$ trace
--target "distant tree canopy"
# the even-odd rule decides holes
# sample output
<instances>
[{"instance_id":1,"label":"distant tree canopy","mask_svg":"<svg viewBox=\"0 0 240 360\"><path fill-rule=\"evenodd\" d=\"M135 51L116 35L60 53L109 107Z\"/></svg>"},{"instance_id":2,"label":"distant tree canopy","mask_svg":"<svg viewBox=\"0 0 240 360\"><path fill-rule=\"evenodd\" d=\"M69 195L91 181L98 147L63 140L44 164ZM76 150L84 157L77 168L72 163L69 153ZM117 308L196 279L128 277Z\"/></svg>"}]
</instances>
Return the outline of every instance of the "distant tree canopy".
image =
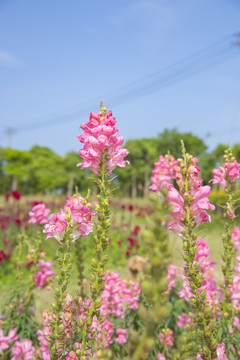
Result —
<instances>
[{"instance_id":1,"label":"distant tree canopy","mask_svg":"<svg viewBox=\"0 0 240 360\"><path fill-rule=\"evenodd\" d=\"M57 192L70 195L77 185L80 193L85 194L94 181L94 174L88 170L82 170L75 165L82 161L78 154L73 152L67 154L63 157L55 153L48 147L34 146L28 151L24 151L8 148L0 148L0 180L1 184L0 191L3 194L15 188L25 194ZM118 192L125 196L146 196L150 183L151 173L154 167L154 163L159 160L159 155L163 155L169 152L177 159L181 156L181 139L184 141L187 152L198 158L202 176L206 184L212 176L211 172L214 167L218 167L222 161L222 157L227 145L219 144L215 150L211 152L207 152L207 147L204 141L191 133L179 133L176 128L172 130L164 130L157 138L129 140L124 144L124 148L128 149L129 153L127 158L132 164L123 169L117 168L113 175L119 175L115 183L118 188ZM234 144L233 152L238 161L240 157L240 144Z\"/></svg>"}]
</instances>

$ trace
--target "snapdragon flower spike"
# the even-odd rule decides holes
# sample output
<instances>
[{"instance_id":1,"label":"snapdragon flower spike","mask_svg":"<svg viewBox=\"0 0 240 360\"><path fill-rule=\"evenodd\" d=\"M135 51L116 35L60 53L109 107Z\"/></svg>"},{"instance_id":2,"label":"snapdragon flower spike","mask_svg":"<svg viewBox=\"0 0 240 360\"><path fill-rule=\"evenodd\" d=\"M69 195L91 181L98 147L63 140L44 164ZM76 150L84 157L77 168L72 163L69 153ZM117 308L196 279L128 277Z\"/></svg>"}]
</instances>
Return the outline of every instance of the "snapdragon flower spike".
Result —
<instances>
[{"instance_id":1,"label":"snapdragon flower spike","mask_svg":"<svg viewBox=\"0 0 240 360\"><path fill-rule=\"evenodd\" d=\"M215 206L209 202L208 196L210 195L211 190L210 186L202 186L196 191L190 192L188 196L192 197L191 209L195 224L195 227L203 223L211 221L211 217L205 210L214 210ZM186 212L184 209L184 196L179 193L175 188L171 187L168 193L167 198L168 202L172 207L172 212L169 217L172 218L168 223L168 229L173 231L177 234L182 237L182 233L184 226L184 220L186 216Z\"/></svg>"},{"instance_id":2,"label":"snapdragon flower spike","mask_svg":"<svg viewBox=\"0 0 240 360\"><path fill-rule=\"evenodd\" d=\"M197 246L197 251L193 265L195 266L198 262L200 267L199 270L203 278L202 285L198 289L199 295L204 289L206 293L206 302L211 306L219 303L219 300L222 300L222 294L221 290L217 285L214 279L214 267L217 263L209 260L209 255L210 249L206 242L201 237L196 240ZM183 287L179 292L179 296L187 301L191 298L196 296L191 292L191 290L188 277L186 277L184 272L183 279Z\"/></svg>"},{"instance_id":3,"label":"snapdragon flower spike","mask_svg":"<svg viewBox=\"0 0 240 360\"><path fill-rule=\"evenodd\" d=\"M152 171L153 175L151 179L152 183L152 185L148 188L151 190L159 192L163 187L167 187L168 188L171 182L171 180L176 178L174 169L177 165L178 163L172 155L166 155L164 156L160 155L159 157L159 161L155 162L154 166L155 166L154 170Z\"/></svg>"},{"instance_id":4,"label":"snapdragon flower spike","mask_svg":"<svg viewBox=\"0 0 240 360\"><path fill-rule=\"evenodd\" d=\"M170 329L164 329L159 335L158 337L160 341L163 346L169 348L171 346L173 346L173 342L174 340L172 334L173 336L174 331Z\"/></svg>"},{"instance_id":5,"label":"snapdragon flower spike","mask_svg":"<svg viewBox=\"0 0 240 360\"><path fill-rule=\"evenodd\" d=\"M202 186L202 180L199 176L200 170L197 164L198 160L186 152L185 147L182 140L182 149L183 159L178 160L179 165L174 168L175 172L176 180L179 190L176 190L171 184L166 199L172 207L172 212L170 215L171 220L168 225L168 229L171 229L183 238L183 258L185 262L184 267L184 273L185 279L182 293L184 297L188 299L192 307L193 313L192 323L195 329L201 328L202 333L198 336L200 348L200 355L202 355L206 348L209 355L205 359L216 358L216 354L217 344L214 331L209 335L209 325L214 329L214 324L213 313L208 302L205 301L206 297L206 291L204 288L204 283L205 279L202 273L201 264L198 260L198 247L197 236L194 230L202 223L210 221L210 217L206 210L214 210L215 208L209 201L208 196L211 190L209 186ZM201 319L202 313L204 317L204 323ZM209 313L209 317L204 315Z\"/></svg>"},{"instance_id":6,"label":"snapdragon flower spike","mask_svg":"<svg viewBox=\"0 0 240 360\"><path fill-rule=\"evenodd\" d=\"M232 231L231 238L231 239L234 243L234 247L239 253L240 251L240 228L237 226L235 226Z\"/></svg>"},{"instance_id":7,"label":"snapdragon flower spike","mask_svg":"<svg viewBox=\"0 0 240 360\"><path fill-rule=\"evenodd\" d=\"M112 115L112 110L106 113L106 109L102 108L98 114L91 112L90 117L88 122L81 125L81 127L84 131L84 135L77 135L77 139L84 144L83 149L79 150L79 155L83 158L83 162L76 165L83 169L88 168L97 174L101 174L99 168L102 161L102 155L105 154L105 160L104 166L108 174L111 173L117 166L124 167L130 162L123 159L128 155L128 150L121 148L124 140L123 136L118 136L119 129L115 127L116 119Z\"/></svg>"},{"instance_id":8,"label":"snapdragon flower spike","mask_svg":"<svg viewBox=\"0 0 240 360\"><path fill-rule=\"evenodd\" d=\"M175 265L171 264L169 264L168 267L168 271L166 281L167 279L168 287L168 292L171 292L171 289L175 287L176 287L176 280L178 276L179 273L177 267Z\"/></svg>"},{"instance_id":9,"label":"snapdragon flower spike","mask_svg":"<svg viewBox=\"0 0 240 360\"><path fill-rule=\"evenodd\" d=\"M219 184L221 188L225 188L227 184L227 179L229 179L229 182L232 183L237 179L240 178L240 163L237 162L235 158L232 158L233 161L231 161L227 158L226 157L225 161L222 166L221 166L217 169L213 169L212 172L214 176L210 181L214 184Z\"/></svg>"},{"instance_id":10,"label":"snapdragon flower spike","mask_svg":"<svg viewBox=\"0 0 240 360\"><path fill-rule=\"evenodd\" d=\"M240 308L240 254L238 254L236 259L237 261L237 266L235 266L234 271L233 280L232 284L229 288L229 290L231 294L231 300L236 310L237 308L238 312Z\"/></svg>"},{"instance_id":11,"label":"snapdragon flower spike","mask_svg":"<svg viewBox=\"0 0 240 360\"><path fill-rule=\"evenodd\" d=\"M191 323L191 318L187 315L184 313L182 313L182 314L178 316L177 326L180 327L187 328L185 327Z\"/></svg>"},{"instance_id":12,"label":"snapdragon flower spike","mask_svg":"<svg viewBox=\"0 0 240 360\"><path fill-rule=\"evenodd\" d=\"M29 213L30 220L27 222L32 223L37 223L44 224L48 222L47 218L50 212L50 209L46 208L46 206L44 203L40 203L40 204L35 205Z\"/></svg>"},{"instance_id":13,"label":"snapdragon flower spike","mask_svg":"<svg viewBox=\"0 0 240 360\"><path fill-rule=\"evenodd\" d=\"M65 234L66 228L69 226L71 230L71 233L73 241L77 240L81 236L85 237L86 236L93 231L92 216L96 216L97 212L92 210L92 203L83 204L84 198L79 196L73 200L69 200L63 210L57 213L55 213L49 216L49 223L45 225L43 232L48 234L47 235L46 239L54 237L60 244Z\"/></svg>"},{"instance_id":14,"label":"snapdragon flower spike","mask_svg":"<svg viewBox=\"0 0 240 360\"><path fill-rule=\"evenodd\" d=\"M46 288L49 289L49 285L54 279L56 274L54 270L52 270L52 268L54 264L52 261L45 261L41 259L39 259L38 262L38 266L39 270L36 274L35 276L36 282L35 286L38 287L38 286L42 289Z\"/></svg>"}]
</instances>

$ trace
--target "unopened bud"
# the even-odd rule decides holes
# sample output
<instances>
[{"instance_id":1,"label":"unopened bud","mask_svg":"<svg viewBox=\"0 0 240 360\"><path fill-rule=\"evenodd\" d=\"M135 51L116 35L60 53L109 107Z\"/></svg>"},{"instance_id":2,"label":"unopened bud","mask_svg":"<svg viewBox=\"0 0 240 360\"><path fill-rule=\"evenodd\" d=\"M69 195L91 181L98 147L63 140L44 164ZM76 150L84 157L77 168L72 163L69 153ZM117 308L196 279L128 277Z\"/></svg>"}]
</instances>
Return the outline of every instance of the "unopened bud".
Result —
<instances>
[{"instance_id":1,"label":"unopened bud","mask_svg":"<svg viewBox=\"0 0 240 360\"><path fill-rule=\"evenodd\" d=\"M217 341L218 340L214 339L212 340L211 340L210 344L210 348L213 352L214 351L217 349L217 344L218 346Z\"/></svg>"}]
</instances>

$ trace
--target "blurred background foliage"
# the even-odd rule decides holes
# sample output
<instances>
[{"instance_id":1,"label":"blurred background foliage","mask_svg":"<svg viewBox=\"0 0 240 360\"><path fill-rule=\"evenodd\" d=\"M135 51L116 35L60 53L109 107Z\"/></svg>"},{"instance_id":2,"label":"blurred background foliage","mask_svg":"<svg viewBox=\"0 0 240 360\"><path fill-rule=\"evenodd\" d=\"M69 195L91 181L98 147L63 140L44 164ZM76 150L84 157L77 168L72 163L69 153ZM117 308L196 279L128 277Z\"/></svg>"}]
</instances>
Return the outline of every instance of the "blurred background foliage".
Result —
<instances>
[{"instance_id":1,"label":"blurred background foliage","mask_svg":"<svg viewBox=\"0 0 240 360\"><path fill-rule=\"evenodd\" d=\"M34 146L28 151L19 150L10 148L0 148L0 193L4 194L14 189L18 189L23 195L42 193L49 194L64 194L71 195L77 185L80 193L85 195L88 188L93 186L94 180L94 176L87 170L81 170L75 165L81 161L80 156L74 152L68 153L63 157L55 153L47 147ZM135 198L138 197L147 197L148 189L151 179L151 173L154 167L154 163L158 161L159 155L164 155L169 151L176 158L181 156L180 140L183 139L188 153L193 155L198 158L202 176L206 185L212 176L212 169L219 166L222 161L222 155L228 144L220 144L211 152L208 151L206 145L203 140L191 133L180 133L177 129L169 130L165 129L158 137L152 138L132 140L128 140L124 146L129 152L128 159L132 165L123 169L118 168L113 175L119 176L114 180L114 187L117 187L116 195ZM239 162L240 154L240 143L233 145L233 153Z\"/></svg>"}]
</instances>

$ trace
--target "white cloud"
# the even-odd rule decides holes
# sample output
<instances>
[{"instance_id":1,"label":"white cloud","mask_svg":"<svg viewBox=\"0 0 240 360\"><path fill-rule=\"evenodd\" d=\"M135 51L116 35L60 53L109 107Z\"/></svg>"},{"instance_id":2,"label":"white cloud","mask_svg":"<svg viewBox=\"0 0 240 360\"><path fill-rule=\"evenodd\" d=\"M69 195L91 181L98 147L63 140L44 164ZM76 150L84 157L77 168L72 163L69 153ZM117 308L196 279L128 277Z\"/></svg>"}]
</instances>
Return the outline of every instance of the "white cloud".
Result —
<instances>
[{"instance_id":1,"label":"white cloud","mask_svg":"<svg viewBox=\"0 0 240 360\"><path fill-rule=\"evenodd\" d=\"M22 64L22 62L18 59L5 50L1 49L0 50L0 66L21 66Z\"/></svg>"}]
</instances>

